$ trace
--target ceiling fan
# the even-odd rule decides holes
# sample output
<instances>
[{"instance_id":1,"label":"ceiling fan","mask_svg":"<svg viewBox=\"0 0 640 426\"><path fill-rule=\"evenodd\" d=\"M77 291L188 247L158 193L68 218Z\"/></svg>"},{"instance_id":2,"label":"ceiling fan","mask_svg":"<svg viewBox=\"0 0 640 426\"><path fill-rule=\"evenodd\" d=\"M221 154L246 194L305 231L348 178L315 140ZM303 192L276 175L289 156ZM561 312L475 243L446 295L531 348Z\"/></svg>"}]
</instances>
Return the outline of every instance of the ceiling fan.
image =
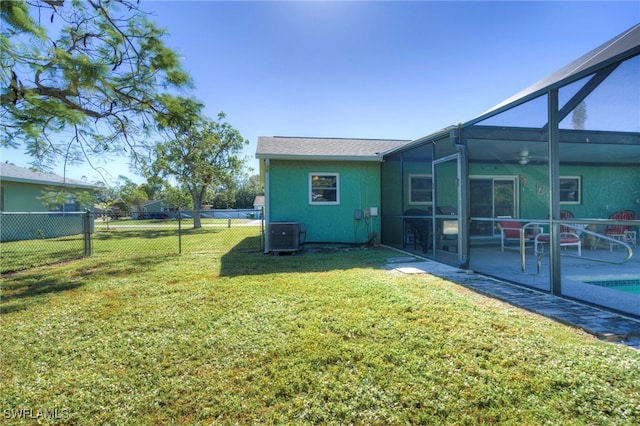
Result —
<instances>
[{"instance_id":1,"label":"ceiling fan","mask_svg":"<svg viewBox=\"0 0 640 426\"><path fill-rule=\"evenodd\" d=\"M517 155L517 157L519 164L524 165L528 164L531 160L535 160L544 161L546 157L533 156L532 157L527 149L522 149Z\"/></svg>"},{"instance_id":2,"label":"ceiling fan","mask_svg":"<svg viewBox=\"0 0 640 426\"><path fill-rule=\"evenodd\" d=\"M522 149L518 154L518 158L519 164L524 165L528 164L530 159L529 158L529 152L530 151Z\"/></svg>"}]
</instances>

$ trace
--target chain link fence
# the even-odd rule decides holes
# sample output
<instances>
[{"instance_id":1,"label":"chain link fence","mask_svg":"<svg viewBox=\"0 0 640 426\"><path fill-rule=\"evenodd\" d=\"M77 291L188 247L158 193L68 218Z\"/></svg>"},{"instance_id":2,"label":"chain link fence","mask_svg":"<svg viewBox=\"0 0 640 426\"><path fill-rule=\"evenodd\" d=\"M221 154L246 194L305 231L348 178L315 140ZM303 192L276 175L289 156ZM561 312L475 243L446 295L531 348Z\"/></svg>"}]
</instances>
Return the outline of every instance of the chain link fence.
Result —
<instances>
[{"instance_id":1,"label":"chain link fence","mask_svg":"<svg viewBox=\"0 0 640 426\"><path fill-rule=\"evenodd\" d=\"M160 256L173 254L221 251L218 249L242 245L244 250L259 251L264 249L264 224L261 210L210 210L197 213L192 211L112 213L74 212L14 213L0 212L0 273L4 274L91 256Z\"/></svg>"}]
</instances>

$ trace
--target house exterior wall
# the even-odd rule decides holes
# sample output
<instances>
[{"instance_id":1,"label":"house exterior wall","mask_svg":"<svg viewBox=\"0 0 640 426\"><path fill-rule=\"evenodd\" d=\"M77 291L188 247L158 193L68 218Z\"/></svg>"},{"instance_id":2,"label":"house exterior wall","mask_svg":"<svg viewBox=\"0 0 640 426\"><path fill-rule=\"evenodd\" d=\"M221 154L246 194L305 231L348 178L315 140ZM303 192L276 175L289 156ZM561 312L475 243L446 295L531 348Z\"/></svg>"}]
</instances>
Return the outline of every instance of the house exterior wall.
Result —
<instances>
[{"instance_id":1,"label":"house exterior wall","mask_svg":"<svg viewBox=\"0 0 640 426\"><path fill-rule=\"evenodd\" d=\"M169 208L165 201L163 200L156 200L156 201L145 204L142 209L145 213L160 213L166 210L165 209L165 208Z\"/></svg>"},{"instance_id":2,"label":"house exterior wall","mask_svg":"<svg viewBox=\"0 0 640 426\"><path fill-rule=\"evenodd\" d=\"M2 189L3 205L2 210L8 212L45 212L50 210L38 198L42 196L43 186L41 185L19 182L3 181L1 185Z\"/></svg>"},{"instance_id":3,"label":"house exterior wall","mask_svg":"<svg viewBox=\"0 0 640 426\"><path fill-rule=\"evenodd\" d=\"M25 240L37 238L51 238L83 233L82 215L50 211L39 199L47 185L8 181L3 180L1 185L2 189L2 212L5 213L0 221L0 241L6 241ZM74 193L73 189L66 190ZM22 212L25 214L19 214L15 212Z\"/></svg>"},{"instance_id":4,"label":"house exterior wall","mask_svg":"<svg viewBox=\"0 0 640 426\"><path fill-rule=\"evenodd\" d=\"M632 166L596 166L562 165L560 171L560 176L577 176L581 178L581 202L577 204L560 204L561 209L570 210L576 217L606 219L614 211L629 209L636 210L640 209L636 203L640 189L640 169ZM546 165L533 165L519 166L495 164L471 164L470 169L471 176L510 176L517 175L519 179L519 203L520 217L534 219L547 219L549 210L548 203L548 191L549 179Z\"/></svg>"},{"instance_id":5,"label":"house exterior wall","mask_svg":"<svg viewBox=\"0 0 640 426\"><path fill-rule=\"evenodd\" d=\"M379 162L297 161L271 160L269 183L270 187L268 204L270 222L286 222L290 221L304 223L306 230L305 242L334 243L360 243L368 241L374 231L379 242L380 228L379 216L367 217L358 220L354 218L356 209L368 212L370 207L380 208L380 166ZM312 205L309 201L309 173L339 173L339 205Z\"/></svg>"}]
</instances>

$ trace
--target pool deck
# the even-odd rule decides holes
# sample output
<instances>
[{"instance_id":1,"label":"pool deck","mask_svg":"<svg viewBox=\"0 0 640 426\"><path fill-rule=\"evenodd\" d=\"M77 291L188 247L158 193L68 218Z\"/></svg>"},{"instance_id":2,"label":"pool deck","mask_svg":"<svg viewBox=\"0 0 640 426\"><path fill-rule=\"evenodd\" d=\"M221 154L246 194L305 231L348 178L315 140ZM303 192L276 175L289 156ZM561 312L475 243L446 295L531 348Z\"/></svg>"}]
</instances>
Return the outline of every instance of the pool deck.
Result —
<instances>
[{"instance_id":1,"label":"pool deck","mask_svg":"<svg viewBox=\"0 0 640 426\"><path fill-rule=\"evenodd\" d=\"M640 351L640 320L632 317L601 309L590 305L522 286L502 281L417 256L410 255L388 259L386 268L391 271L408 274L430 274L461 285L481 294L498 299L518 307L570 326L584 330L602 340L627 346L636 350Z\"/></svg>"}]
</instances>

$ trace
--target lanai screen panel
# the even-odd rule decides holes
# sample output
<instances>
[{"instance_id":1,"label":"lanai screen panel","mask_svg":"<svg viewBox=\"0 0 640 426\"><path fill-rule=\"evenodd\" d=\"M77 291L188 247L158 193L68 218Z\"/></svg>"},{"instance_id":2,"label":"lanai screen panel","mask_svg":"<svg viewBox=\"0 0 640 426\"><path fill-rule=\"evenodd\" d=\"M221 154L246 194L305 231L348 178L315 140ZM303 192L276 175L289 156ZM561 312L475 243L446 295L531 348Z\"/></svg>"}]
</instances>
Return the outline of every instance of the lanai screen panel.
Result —
<instances>
[{"instance_id":1,"label":"lanai screen panel","mask_svg":"<svg viewBox=\"0 0 640 426\"><path fill-rule=\"evenodd\" d=\"M546 219L548 215L548 200L549 180L548 157L549 150L547 122L548 116L548 97L543 95L464 129L463 136L468 148L469 166L469 182L471 229L471 237L489 236L498 237L501 233L496 219L507 216L516 219L531 220ZM494 220L492 225L487 219Z\"/></svg>"},{"instance_id":2,"label":"lanai screen panel","mask_svg":"<svg viewBox=\"0 0 640 426\"><path fill-rule=\"evenodd\" d=\"M521 243L525 245L524 254L529 257L533 255L533 235L544 231L543 222L548 220L549 204L549 135L547 126L549 101L547 94L543 94L462 129L462 141L468 148L469 194L469 267L473 270L528 285L535 285L542 289L549 290L549 273L544 278L535 276L536 261L529 259L526 273L521 272Z\"/></svg>"},{"instance_id":3,"label":"lanai screen panel","mask_svg":"<svg viewBox=\"0 0 640 426\"><path fill-rule=\"evenodd\" d=\"M431 245L431 220L433 200L432 168L433 148L432 144L424 144L386 157L382 167L382 243L399 248L419 251L426 255Z\"/></svg>"},{"instance_id":4,"label":"lanai screen panel","mask_svg":"<svg viewBox=\"0 0 640 426\"><path fill-rule=\"evenodd\" d=\"M609 66L576 82L559 89L560 109L560 161L561 189L560 198L561 208L571 210L575 217L601 219L606 219L614 212L627 209L640 211L640 114L640 55L626 61ZM575 194L570 192L572 184L576 190Z\"/></svg>"},{"instance_id":5,"label":"lanai screen panel","mask_svg":"<svg viewBox=\"0 0 640 426\"><path fill-rule=\"evenodd\" d=\"M636 276L640 268L640 255L638 247L640 228L640 221L628 225L603 223L604 220L640 218L640 56L635 56L623 62L609 65L582 79L560 88L560 208L576 218L575 222L563 223L562 229L580 235L582 252L579 256L572 250L563 251L561 258L562 293L568 296L640 316L640 295L624 291L625 286L614 286L617 281ZM621 264L628 254L628 248L633 253L630 259ZM607 282L607 286L597 284ZM606 238L613 238L617 243Z\"/></svg>"}]
</instances>

